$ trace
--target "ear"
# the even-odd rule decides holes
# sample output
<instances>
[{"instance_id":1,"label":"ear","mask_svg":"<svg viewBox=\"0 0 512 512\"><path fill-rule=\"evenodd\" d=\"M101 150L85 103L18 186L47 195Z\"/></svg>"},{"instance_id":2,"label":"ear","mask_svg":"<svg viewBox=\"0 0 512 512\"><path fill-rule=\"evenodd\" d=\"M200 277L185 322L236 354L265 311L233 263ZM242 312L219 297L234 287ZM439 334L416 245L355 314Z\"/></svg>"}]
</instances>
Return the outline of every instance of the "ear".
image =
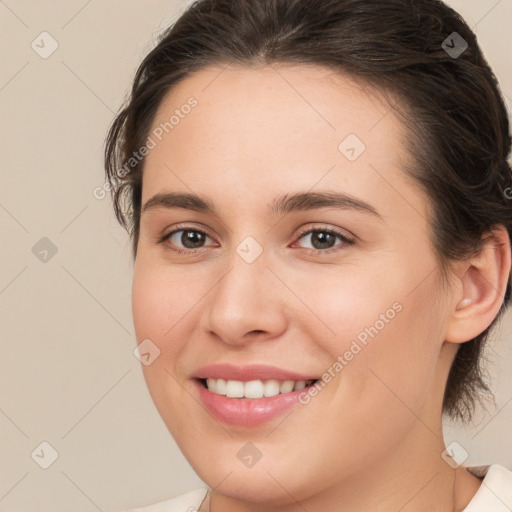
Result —
<instances>
[{"instance_id":1,"label":"ear","mask_svg":"<svg viewBox=\"0 0 512 512\"><path fill-rule=\"evenodd\" d=\"M462 343L470 340L482 333L492 322L497 315L503 302L511 270L511 248L509 235L505 227L500 225L488 233L483 247L480 252L469 259L458 263L456 273L460 281L454 288L451 313L445 335L445 340L452 343Z\"/></svg>"}]
</instances>

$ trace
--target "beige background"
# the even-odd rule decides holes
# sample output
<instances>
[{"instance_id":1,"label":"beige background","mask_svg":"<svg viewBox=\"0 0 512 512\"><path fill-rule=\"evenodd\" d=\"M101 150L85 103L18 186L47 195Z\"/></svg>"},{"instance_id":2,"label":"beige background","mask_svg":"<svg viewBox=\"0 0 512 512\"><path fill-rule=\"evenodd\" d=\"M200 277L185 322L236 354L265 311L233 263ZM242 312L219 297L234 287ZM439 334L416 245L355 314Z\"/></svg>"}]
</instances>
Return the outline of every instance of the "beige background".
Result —
<instances>
[{"instance_id":1,"label":"beige background","mask_svg":"<svg viewBox=\"0 0 512 512\"><path fill-rule=\"evenodd\" d=\"M139 361L133 356L135 341L130 308L131 266L128 238L114 220L109 198L95 199L93 189L103 184L102 147L107 128L124 97L139 61L152 48L154 36L184 9L186 1L152 0L133 2L90 0L54 0L50 1L0 0L0 32L2 59L0 70L0 129L1 151L0 220L2 256L0 271L0 511L61 512L113 511L157 501L203 485L180 453L153 406L143 380ZM512 469L512 371L512 323L510 313L487 354L495 363L491 368L498 407L481 416L470 430L446 427L447 443L456 439L470 454L466 464L502 463ZM512 0L451 0L476 31L511 106L512 88L511 36ZM51 240L58 252L43 263L31 250L44 236ZM45 60L30 47L34 39L40 52L51 50L51 40L46 36L44 49L38 37L45 30L58 42L58 49ZM45 440L59 453L54 463L45 470L36 463L50 462L51 449L39 446Z\"/></svg>"}]
</instances>

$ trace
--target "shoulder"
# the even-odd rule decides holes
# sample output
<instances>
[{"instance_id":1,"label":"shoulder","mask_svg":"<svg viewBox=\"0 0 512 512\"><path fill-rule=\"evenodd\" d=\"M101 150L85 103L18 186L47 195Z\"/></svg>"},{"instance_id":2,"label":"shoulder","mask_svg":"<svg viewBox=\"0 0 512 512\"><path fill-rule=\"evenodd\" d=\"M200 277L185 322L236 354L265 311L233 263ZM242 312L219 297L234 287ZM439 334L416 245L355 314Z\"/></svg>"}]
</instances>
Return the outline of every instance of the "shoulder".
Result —
<instances>
[{"instance_id":1,"label":"shoulder","mask_svg":"<svg viewBox=\"0 0 512 512\"><path fill-rule=\"evenodd\" d=\"M173 498L144 507L131 509L123 511L121 512L196 512L207 493L208 489L204 487L186 493Z\"/></svg>"},{"instance_id":2,"label":"shoulder","mask_svg":"<svg viewBox=\"0 0 512 512\"><path fill-rule=\"evenodd\" d=\"M512 471L498 464L494 464L487 466L467 467L466 469L476 476L481 478L483 477L482 483L478 491L463 512L510 512L512 509Z\"/></svg>"}]
</instances>

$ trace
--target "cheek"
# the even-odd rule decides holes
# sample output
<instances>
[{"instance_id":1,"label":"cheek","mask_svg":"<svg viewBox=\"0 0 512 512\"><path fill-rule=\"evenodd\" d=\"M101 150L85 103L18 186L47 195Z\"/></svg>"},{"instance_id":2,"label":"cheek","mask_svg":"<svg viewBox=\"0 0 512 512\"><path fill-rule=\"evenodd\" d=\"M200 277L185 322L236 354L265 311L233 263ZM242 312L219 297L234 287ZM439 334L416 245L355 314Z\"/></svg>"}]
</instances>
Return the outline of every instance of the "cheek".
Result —
<instances>
[{"instance_id":1,"label":"cheek","mask_svg":"<svg viewBox=\"0 0 512 512\"><path fill-rule=\"evenodd\" d=\"M137 343L141 343L144 339L150 339L161 351L163 335L171 326L172 319L170 314L173 308L168 302L168 298L165 293L165 289L156 278L156 276L148 272L140 265L136 265L132 286L132 313Z\"/></svg>"},{"instance_id":2,"label":"cheek","mask_svg":"<svg viewBox=\"0 0 512 512\"><path fill-rule=\"evenodd\" d=\"M336 469L340 463L331 453L358 454L359 459L353 461L353 468L362 461L387 457L402 441L419 417L433 429L426 414L428 403L436 377L436 366L440 344L439 309L432 299L433 284L418 288L414 293L388 283L380 288L375 285L378 280L360 280L357 288L346 288L339 283L338 289L323 296L323 318L337 334L320 341L333 360L329 374L334 376L316 398L312 397L309 406L313 410L312 416L321 417L322 421L317 432L319 451L325 450L325 459ZM322 302L317 292L317 307ZM321 404L329 403L327 408Z\"/></svg>"},{"instance_id":3,"label":"cheek","mask_svg":"<svg viewBox=\"0 0 512 512\"><path fill-rule=\"evenodd\" d=\"M166 267L142 252L135 265L132 286L132 313L137 343L149 338L160 351L159 356L149 365L142 365L145 379L156 403L159 401L159 395L165 394L165 403L175 399L180 400L181 392L177 380L183 379L183 362L187 353L194 350L190 340L198 337L193 335L198 323L198 313L204 302L205 295L211 285L208 280L192 271L187 272L185 268L174 268Z\"/></svg>"},{"instance_id":4,"label":"cheek","mask_svg":"<svg viewBox=\"0 0 512 512\"><path fill-rule=\"evenodd\" d=\"M180 329L184 325L183 319L190 307L186 305L186 300L178 300L183 294L181 289L175 282L171 285L163 272L155 270L156 266L147 264L141 259L136 262L132 286L132 313L137 343L147 339L151 340L150 347L157 346L153 349L158 355L149 365L141 364L144 377L149 391L160 413L166 415L165 410L173 405L173 401L177 394L175 380L177 371L176 364L186 344L186 336L180 335Z\"/></svg>"},{"instance_id":5,"label":"cheek","mask_svg":"<svg viewBox=\"0 0 512 512\"><path fill-rule=\"evenodd\" d=\"M182 287L178 279L172 278L150 261L141 257L136 262L132 285L132 311L137 343L150 339L160 352L150 365L141 364L143 374L148 390L157 409L173 436L182 428L183 418L175 414L175 410L183 410L187 397L177 379L178 375L177 366L188 340L183 330L186 325L187 313L192 307L186 293L186 287Z\"/></svg>"},{"instance_id":6,"label":"cheek","mask_svg":"<svg viewBox=\"0 0 512 512\"><path fill-rule=\"evenodd\" d=\"M365 416L377 418L381 414L403 409L405 416L412 416L407 407L418 412L426 401L435 383L438 357L442 342L442 305L434 299L440 291L432 276L412 292L410 283L415 282L416 276L401 276L400 280L376 273L372 275L367 271L362 275L355 270L330 279L326 275L301 284L302 295L308 298L308 306L315 313L309 331L312 337L331 358L332 364L327 370L336 384L331 388L341 408L349 403ZM399 271L388 271L387 276L400 276ZM315 336L313 326L317 329Z\"/></svg>"},{"instance_id":7,"label":"cheek","mask_svg":"<svg viewBox=\"0 0 512 512\"><path fill-rule=\"evenodd\" d=\"M179 339L184 339L180 336L176 338L175 333L179 330L188 314L190 314L200 298L200 291L195 292L189 279L185 278L181 272L167 272L160 266L140 259L136 262L132 286L132 313L138 342L145 338L149 338L159 345L160 350L179 350ZM173 338L173 344L164 343L164 341Z\"/></svg>"}]
</instances>

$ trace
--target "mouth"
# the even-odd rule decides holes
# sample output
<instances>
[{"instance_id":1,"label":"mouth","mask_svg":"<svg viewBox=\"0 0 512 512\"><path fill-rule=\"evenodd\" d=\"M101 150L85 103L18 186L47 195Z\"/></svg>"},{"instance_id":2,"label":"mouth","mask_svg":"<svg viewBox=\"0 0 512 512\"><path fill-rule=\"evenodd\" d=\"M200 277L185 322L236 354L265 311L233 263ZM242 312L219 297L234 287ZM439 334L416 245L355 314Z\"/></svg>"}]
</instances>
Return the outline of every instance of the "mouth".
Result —
<instances>
[{"instance_id":1,"label":"mouth","mask_svg":"<svg viewBox=\"0 0 512 512\"><path fill-rule=\"evenodd\" d=\"M303 394L308 392L308 388L313 386L322 379L317 378L318 374L303 373L281 367L262 364L254 364L239 366L229 363L217 363L207 365L199 369L191 376L197 397L207 411L217 420L230 425L240 427L257 427L284 415L288 410L300 403L304 404L302 398Z\"/></svg>"},{"instance_id":2,"label":"mouth","mask_svg":"<svg viewBox=\"0 0 512 512\"><path fill-rule=\"evenodd\" d=\"M208 378L193 378L198 398L205 408L215 419L231 426L246 428L256 428L281 417L290 409L302 402L301 395L308 392L308 388L314 386L321 379L298 380L300 381L287 380L279 381L275 379L243 381Z\"/></svg>"},{"instance_id":3,"label":"mouth","mask_svg":"<svg viewBox=\"0 0 512 512\"><path fill-rule=\"evenodd\" d=\"M197 379L201 386L212 393L230 398L239 399L247 399L251 400L265 398L270 398L278 395L287 394L305 389L316 384L321 379L299 380L279 380L275 379L242 381L238 380L228 380L210 377Z\"/></svg>"}]
</instances>

